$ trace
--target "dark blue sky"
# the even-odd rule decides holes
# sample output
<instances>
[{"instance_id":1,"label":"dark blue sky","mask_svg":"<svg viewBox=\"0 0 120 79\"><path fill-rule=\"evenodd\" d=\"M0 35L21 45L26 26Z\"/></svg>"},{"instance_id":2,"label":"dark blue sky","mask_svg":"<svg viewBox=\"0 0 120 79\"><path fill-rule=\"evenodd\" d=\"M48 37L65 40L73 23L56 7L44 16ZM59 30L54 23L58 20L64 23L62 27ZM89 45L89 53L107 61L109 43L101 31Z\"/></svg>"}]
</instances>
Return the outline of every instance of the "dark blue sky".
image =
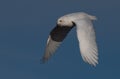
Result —
<instances>
[{"instance_id":1,"label":"dark blue sky","mask_svg":"<svg viewBox=\"0 0 120 79\"><path fill-rule=\"evenodd\" d=\"M51 1L45 0L0 0L0 79L89 79L120 79L120 44L120 1L118 0L83 0L49 0ZM96 31L97 41L99 49L99 64L95 68L84 62L83 61L80 55L76 33L75 28L69 33L67 37L63 42L62 44L56 52L56 54L50 59L48 63L44 64L40 64L40 59L43 55L46 44L46 41L48 37L48 35L51 29L55 26L57 18L65 14L74 12L78 12L79 11L83 11L96 16L98 17L98 20L94 22L94 26Z\"/></svg>"}]
</instances>

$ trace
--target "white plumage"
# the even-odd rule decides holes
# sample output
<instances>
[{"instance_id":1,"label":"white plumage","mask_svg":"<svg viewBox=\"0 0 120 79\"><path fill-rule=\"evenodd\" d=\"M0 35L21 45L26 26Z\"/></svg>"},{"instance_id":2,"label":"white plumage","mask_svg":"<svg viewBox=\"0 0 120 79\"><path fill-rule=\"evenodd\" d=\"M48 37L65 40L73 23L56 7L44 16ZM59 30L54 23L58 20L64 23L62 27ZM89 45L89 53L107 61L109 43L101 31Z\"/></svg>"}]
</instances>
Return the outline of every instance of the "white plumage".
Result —
<instances>
[{"instance_id":1,"label":"white plumage","mask_svg":"<svg viewBox=\"0 0 120 79\"><path fill-rule=\"evenodd\" d=\"M67 34L73 26L76 26L77 35L79 43L80 51L82 57L84 61L92 65L96 66L97 63L98 65L98 51L97 47L95 34L92 22L92 20L96 20L96 17L83 12L76 12L78 13L73 13L65 15L59 18L57 22L57 26L52 30L48 39L46 48L45 53L43 57L43 61L45 61L49 59L49 58L55 51L62 41L66 36Z\"/></svg>"}]
</instances>

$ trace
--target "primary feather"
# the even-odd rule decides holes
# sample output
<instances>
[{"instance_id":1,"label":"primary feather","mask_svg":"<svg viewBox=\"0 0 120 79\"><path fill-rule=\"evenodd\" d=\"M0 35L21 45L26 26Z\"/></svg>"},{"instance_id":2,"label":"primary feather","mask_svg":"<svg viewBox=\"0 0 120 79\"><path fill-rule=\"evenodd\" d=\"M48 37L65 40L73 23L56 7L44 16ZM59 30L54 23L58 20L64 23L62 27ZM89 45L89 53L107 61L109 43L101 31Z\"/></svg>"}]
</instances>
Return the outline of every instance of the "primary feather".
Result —
<instances>
[{"instance_id":1,"label":"primary feather","mask_svg":"<svg viewBox=\"0 0 120 79\"><path fill-rule=\"evenodd\" d=\"M77 35L79 43L79 44L81 55L84 61L89 63L90 64L94 65L94 67L97 63L98 65L98 51L96 41L95 34L92 23L90 20L84 19L82 20L78 20L76 23L77 30L76 28L77 32Z\"/></svg>"}]
</instances>

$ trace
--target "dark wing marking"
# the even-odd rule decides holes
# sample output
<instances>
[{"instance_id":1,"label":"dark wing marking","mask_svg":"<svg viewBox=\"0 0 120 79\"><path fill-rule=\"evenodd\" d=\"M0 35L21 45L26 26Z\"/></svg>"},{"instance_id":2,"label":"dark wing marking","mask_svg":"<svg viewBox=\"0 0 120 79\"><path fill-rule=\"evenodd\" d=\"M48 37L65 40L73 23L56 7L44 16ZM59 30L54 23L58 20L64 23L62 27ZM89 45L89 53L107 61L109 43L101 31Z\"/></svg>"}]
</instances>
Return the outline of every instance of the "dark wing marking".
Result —
<instances>
[{"instance_id":1,"label":"dark wing marking","mask_svg":"<svg viewBox=\"0 0 120 79\"><path fill-rule=\"evenodd\" d=\"M44 55L42 59L42 61L43 63L47 61L51 56L52 55L53 55L55 51L64 39L67 35L68 33L73 27L61 26L63 27L59 26L56 26L50 33L50 35L48 39L47 44Z\"/></svg>"},{"instance_id":2,"label":"dark wing marking","mask_svg":"<svg viewBox=\"0 0 120 79\"><path fill-rule=\"evenodd\" d=\"M57 25L50 33L51 39L55 41L59 42L63 41L65 37L66 37L68 33L73 27L72 25L72 27L64 26L59 26Z\"/></svg>"}]
</instances>

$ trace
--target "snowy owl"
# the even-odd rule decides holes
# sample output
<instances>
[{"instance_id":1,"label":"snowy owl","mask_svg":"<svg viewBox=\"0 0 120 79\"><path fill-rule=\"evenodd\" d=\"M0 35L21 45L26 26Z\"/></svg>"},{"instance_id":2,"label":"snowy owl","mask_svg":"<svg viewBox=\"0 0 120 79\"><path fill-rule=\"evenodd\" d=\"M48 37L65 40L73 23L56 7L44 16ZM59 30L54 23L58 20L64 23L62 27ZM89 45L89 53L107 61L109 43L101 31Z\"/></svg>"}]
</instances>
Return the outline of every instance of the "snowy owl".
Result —
<instances>
[{"instance_id":1,"label":"snowy owl","mask_svg":"<svg viewBox=\"0 0 120 79\"><path fill-rule=\"evenodd\" d=\"M46 62L51 56L52 55L56 52L55 51L61 43L65 38L70 30L74 27L76 27L77 36L79 43L80 52L82 57L84 61L94 66L96 66L97 63L98 65L98 50L96 42L95 32L93 26L92 21L97 19L96 18L96 17L83 12L76 12L78 13L73 13L65 15L61 17L57 20L57 24L55 28L52 29L48 38L46 47L44 55L42 59L42 62Z\"/></svg>"}]
</instances>

